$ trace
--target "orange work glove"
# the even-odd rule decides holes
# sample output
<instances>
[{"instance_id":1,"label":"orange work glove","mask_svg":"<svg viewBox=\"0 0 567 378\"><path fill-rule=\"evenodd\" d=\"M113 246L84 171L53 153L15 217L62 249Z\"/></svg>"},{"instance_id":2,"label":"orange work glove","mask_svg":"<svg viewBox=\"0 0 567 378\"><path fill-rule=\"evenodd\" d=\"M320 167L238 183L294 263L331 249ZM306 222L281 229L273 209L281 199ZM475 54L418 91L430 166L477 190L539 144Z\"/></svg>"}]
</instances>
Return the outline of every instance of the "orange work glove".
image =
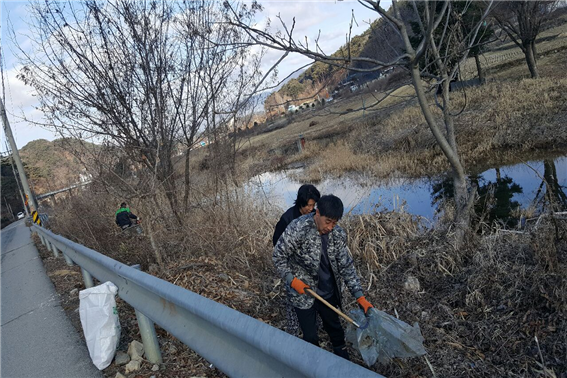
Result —
<instances>
[{"instance_id":1,"label":"orange work glove","mask_svg":"<svg viewBox=\"0 0 567 378\"><path fill-rule=\"evenodd\" d=\"M366 314L369 308L373 308L374 306L369 302L368 302L364 296L362 296L357 299L358 304L364 309L364 313Z\"/></svg>"},{"instance_id":2,"label":"orange work glove","mask_svg":"<svg viewBox=\"0 0 567 378\"><path fill-rule=\"evenodd\" d=\"M305 289L310 288L310 286L306 284L298 278L294 277L290 285L291 285L292 288L300 294L305 294Z\"/></svg>"}]
</instances>

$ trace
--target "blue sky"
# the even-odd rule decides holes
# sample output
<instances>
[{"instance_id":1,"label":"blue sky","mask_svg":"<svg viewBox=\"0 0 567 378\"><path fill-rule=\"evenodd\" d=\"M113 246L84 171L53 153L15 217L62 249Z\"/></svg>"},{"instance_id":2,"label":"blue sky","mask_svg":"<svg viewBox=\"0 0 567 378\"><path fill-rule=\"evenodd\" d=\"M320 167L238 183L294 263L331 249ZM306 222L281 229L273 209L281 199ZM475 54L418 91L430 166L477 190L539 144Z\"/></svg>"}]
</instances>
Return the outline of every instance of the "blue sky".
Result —
<instances>
[{"instance_id":1,"label":"blue sky","mask_svg":"<svg viewBox=\"0 0 567 378\"><path fill-rule=\"evenodd\" d=\"M353 26L352 36L360 34L368 28L369 23L377 19L377 14L361 5L356 1L260 1L265 10L258 17L259 24L263 25L268 17L272 20L272 29L280 24L276 17L278 13L289 26L295 16L296 24L294 35L303 42L307 36L311 46L321 30L320 44L324 52L332 53L345 43L353 9L357 25ZM28 36L26 2L5 0L0 0L1 26L1 38L4 72L5 103L7 114L19 149L32 140L41 139L53 140L58 137L49 130L29 124L22 120L24 113L27 118L41 121L41 113L33 108L37 103L30 87L26 87L16 77L19 67L14 54L14 45L8 34L8 28L13 27L19 43L25 47L28 43ZM296 54L290 54L278 68L279 78L283 78L311 60ZM266 54L262 67L264 71L273 65L281 56L281 52L273 51ZM2 128L2 144L0 151L5 151L4 134ZM390 2L381 5L387 8Z\"/></svg>"}]
</instances>

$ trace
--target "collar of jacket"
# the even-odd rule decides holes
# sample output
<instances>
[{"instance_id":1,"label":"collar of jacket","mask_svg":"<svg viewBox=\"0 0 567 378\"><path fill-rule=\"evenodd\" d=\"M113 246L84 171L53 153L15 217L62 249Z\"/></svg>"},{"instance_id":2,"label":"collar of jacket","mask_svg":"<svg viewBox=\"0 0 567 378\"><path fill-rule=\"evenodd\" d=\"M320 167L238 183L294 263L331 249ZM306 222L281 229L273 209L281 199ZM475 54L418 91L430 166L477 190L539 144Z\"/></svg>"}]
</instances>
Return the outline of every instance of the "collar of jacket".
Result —
<instances>
[{"instance_id":1,"label":"collar of jacket","mask_svg":"<svg viewBox=\"0 0 567 378\"><path fill-rule=\"evenodd\" d=\"M116 215L122 212L130 212L130 209L128 208L120 208L120 209L116 211L115 215Z\"/></svg>"}]
</instances>

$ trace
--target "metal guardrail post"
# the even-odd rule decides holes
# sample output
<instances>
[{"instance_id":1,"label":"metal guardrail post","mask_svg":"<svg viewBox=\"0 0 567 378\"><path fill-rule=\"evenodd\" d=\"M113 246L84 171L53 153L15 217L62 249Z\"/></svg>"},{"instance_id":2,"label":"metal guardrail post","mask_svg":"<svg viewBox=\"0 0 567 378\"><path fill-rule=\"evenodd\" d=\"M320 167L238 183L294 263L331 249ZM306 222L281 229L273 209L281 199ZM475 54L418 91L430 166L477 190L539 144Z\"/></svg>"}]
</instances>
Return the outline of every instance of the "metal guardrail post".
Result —
<instances>
[{"instance_id":1,"label":"metal guardrail post","mask_svg":"<svg viewBox=\"0 0 567 378\"><path fill-rule=\"evenodd\" d=\"M42 244L43 245L45 246L46 245L44 237L42 234L38 233L39 236Z\"/></svg>"},{"instance_id":2,"label":"metal guardrail post","mask_svg":"<svg viewBox=\"0 0 567 378\"><path fill-rule=\"evenodd\" d=\"M66 253L62 252L65 259L67 265L69 266L73 266L74 264L74 262L72 260Z\"/></svg>"},{"instance_id":3,"label":"metal guardrail post","mask_svg":"<svg viewBox=\"0 0 567 378\"><path fill-rule=\"evenodd\" d=\"M144 347L144 352L148 360L152 363L157 364L161 364L163 361L153 321L135 308L135 311L142 340ZM131 267L141 271L140 264L136 264Z\"/></svg>"},{"instance_id":4,"label":"metal guardrail post","mask_svg":"<svg viewBox=\"0 0 567 378\"><path fill-rule=\"evenodd\" d=\"M91 274L85 269L81 267L85 288L90 288L94 286L93 278Z\"/></svg>"},{"instance_id":5,"label":"metal guardrail post","mask_svg":"<svg viewBox=\"0 0 567 378\"><path fill-rule=\"evenodd\" d=\"M47 249L51 252L52 252L52 248L51 243L48 238L45 238L46 246Z\"/></svg>"},{"instance_id":6,"label":"metal guardrail post","mask_svg":"<svg viewBox=\"0 0 567 378\"><path fill-rule=\"evenodd\" d=\"M53 255L54 253L54 257L57 258L59 257L59 252L56 246L53 243L51 244Z\"/></svg>"}]
</instances>

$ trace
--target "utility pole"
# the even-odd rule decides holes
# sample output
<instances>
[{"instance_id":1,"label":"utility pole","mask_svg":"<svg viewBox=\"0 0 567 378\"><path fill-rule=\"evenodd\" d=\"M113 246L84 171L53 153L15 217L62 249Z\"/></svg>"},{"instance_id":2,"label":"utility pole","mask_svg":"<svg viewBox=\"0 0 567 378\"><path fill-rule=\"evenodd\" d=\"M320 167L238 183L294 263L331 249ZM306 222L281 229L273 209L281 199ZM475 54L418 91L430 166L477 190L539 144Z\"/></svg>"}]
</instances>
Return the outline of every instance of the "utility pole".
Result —
<instances>
[{"instance_id":1,"label":"utility pole","mask_svg":"<svg viewBox=\"0 0 567 378\"><path fill-rule=\"evenodd\" d=\"M18 190L19 191L22 202L23 207L26 214L26 216L30 216L26 203L24 195L22 191L22 190L19 179L18 179L14 165L14 160L12 156L10 156L12 169L13 171L14 178L17 184Z\"/></svg>"},{"instance_id":2,"label":"utility pole","mask_svg":"<svg viewBox=\"0 0 567 378\"><path fill-rule=\"evenodd\" d=\"M10 145L12 152L12 157L16 163L17 168L21 181L24 191L28 198L29 203L31 212L38 210L38 206L28 184L27 178L24 170L12 132L8 121L4 104L1 98L0 101L0 111L4 127L5 133Z\"/></svg>"},{"instance_id":3,"label":"utility pole","mask_svg":"<svg viewBox=\"0 0 567 378\"><path fill-rule=\"evenodd\" d=\"M20 196L21 197L22 205L26 214L26 218L30 216L24 195L21 188L20 181L16 172L14 164L14 160L12 156L11 155L7 157L7 159L9 158L13 173L14 179L17 185ZM6 151L10 151L11 150L8 146L8 144L5 140Z\"/></svg>"}]
</instances>

